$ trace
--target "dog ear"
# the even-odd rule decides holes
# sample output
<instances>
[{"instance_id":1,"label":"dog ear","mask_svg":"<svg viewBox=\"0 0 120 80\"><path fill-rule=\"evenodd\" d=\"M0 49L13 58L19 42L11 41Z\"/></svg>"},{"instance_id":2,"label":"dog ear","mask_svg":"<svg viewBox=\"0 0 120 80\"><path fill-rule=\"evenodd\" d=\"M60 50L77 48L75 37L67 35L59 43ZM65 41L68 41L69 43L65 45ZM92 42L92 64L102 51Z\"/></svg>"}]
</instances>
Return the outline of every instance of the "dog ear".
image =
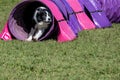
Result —
<instances>
[{"instance_id":1,"label":"dog ear","mask_svg":"<svg viewBox=\"0 0 120 80\"><path fill-rule=\"evenodd\" d=\"M33 15L33 19L37 24L37 17L36 19L37 12L35 11Z\"/></svg>"},{"instance_id":2,"label":"dog ear","mask_svg":"<svg viewBox=\"0 0 120 80\"><path fill-rule=\"evenodd\" d=\"M41 11L41 9L39 8L37 8L36 11Z\"/></svg>"}]
</instances>

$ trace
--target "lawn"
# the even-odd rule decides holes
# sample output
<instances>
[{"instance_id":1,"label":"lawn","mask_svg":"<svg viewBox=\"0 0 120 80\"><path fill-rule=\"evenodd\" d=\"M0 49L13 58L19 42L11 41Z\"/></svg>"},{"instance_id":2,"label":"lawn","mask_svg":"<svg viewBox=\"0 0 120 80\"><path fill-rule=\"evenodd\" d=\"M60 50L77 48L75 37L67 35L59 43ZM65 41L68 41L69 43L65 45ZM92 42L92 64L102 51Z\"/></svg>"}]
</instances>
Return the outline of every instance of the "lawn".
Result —
<instances>
[{"instance_id":1,"label":"lawn","mask_svg":"<svg viewBox=\"0 0 120 80\"><path fill-rule=\"evenodd\" d=\"M88 31L84 31L80 32L77 39L73 41L64 43L59 43L55 40L48 40L40 42L25 42L17 40L9 41L5 42L5 41L0 40L0 80L120 80L120 24L113 24L111 28L99 29L92 30ZM15 5L22 0L0 0L0 31L1 31L8 17L10 12Z\"/></svg>"}]
</instances>

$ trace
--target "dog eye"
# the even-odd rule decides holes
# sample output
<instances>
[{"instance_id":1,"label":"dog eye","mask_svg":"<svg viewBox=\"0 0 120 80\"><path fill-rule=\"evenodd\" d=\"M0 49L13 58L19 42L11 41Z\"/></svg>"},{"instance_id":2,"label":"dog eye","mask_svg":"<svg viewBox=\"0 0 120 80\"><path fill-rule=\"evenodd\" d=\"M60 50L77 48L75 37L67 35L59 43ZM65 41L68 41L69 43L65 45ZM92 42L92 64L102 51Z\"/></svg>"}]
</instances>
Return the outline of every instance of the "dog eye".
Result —
<instances>
[{"instance_id":1,"label":"dog eye","mask_svg":"<svg viewBox=\"0 0 120 80\"><path fill-rule=\"evenodd\" d=\"M44 13L44 16L47 16L47 13Z\"/></svg>"},{"instance_id":2,"label":"dog eye","mask_svg":"<svg viewBox=\"0 0 120 80\"><path fill-rule=\"evenodd\" d=\"M42 10L38 8L37 11L41 11Z\"/></svg>"}]
</instances>

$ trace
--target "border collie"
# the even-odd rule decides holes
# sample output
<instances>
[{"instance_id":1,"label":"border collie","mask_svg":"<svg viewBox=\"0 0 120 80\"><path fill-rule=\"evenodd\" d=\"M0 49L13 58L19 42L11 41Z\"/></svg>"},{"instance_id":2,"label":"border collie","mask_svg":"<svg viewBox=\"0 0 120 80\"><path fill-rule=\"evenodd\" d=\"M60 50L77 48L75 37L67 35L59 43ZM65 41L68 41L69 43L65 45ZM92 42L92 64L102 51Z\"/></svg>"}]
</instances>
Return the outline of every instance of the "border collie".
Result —
<instances>
[{"instance_id":1,"label":"border collie","mask_svg":"<svg viewBox=\"0 0 120 80\"><path fill-rule=\"evenodd\" d=\"M38 41L40 37L44 34L45 30L49 27L49 25L52 21L52 16L48 9L45 7L41 7L43 6L39 7L35 10L33 17L34 22L35 20L35 26L31 28L31 30L29 34L28 33L28 38L24 41Z\"/></svg>"}]
</instances>

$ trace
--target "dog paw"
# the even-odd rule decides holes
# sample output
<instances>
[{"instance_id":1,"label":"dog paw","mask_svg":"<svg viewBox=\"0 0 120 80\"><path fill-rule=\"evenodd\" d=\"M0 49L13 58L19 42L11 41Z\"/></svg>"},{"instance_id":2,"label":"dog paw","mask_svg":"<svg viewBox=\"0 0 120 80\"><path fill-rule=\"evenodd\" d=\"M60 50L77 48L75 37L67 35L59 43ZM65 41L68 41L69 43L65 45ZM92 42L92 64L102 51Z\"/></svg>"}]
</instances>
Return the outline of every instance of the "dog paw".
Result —
<instances>
[{"instance_id":1,"label":"dog paw","mask_svg":"<svg viewBox=\"0 0 120 80\"><path fill-rule=\"evenodd\" d=\"M35 38L31 39L36 42L39 40Z\"/></svg>"},{"instance_id":2,"label":"dog paw","mask_svg":"<svg viewBox=\"0 0 120 80\"><path fill-rule=\"evenodd\" d=\"M24 40L24 41L28 41L28 42L32 41L32 36L29 36L29 37Z\"/></svg>"},{"instance_id":3,"label":"dog paw","mask_svg":"<svg viewBox=\"0 0 120 80\"><path fill-rule=\"evenodd\" d=\"M28 38L23 41L25 41L29 42L33 40Z\"/></svg>"}]
</instances>

